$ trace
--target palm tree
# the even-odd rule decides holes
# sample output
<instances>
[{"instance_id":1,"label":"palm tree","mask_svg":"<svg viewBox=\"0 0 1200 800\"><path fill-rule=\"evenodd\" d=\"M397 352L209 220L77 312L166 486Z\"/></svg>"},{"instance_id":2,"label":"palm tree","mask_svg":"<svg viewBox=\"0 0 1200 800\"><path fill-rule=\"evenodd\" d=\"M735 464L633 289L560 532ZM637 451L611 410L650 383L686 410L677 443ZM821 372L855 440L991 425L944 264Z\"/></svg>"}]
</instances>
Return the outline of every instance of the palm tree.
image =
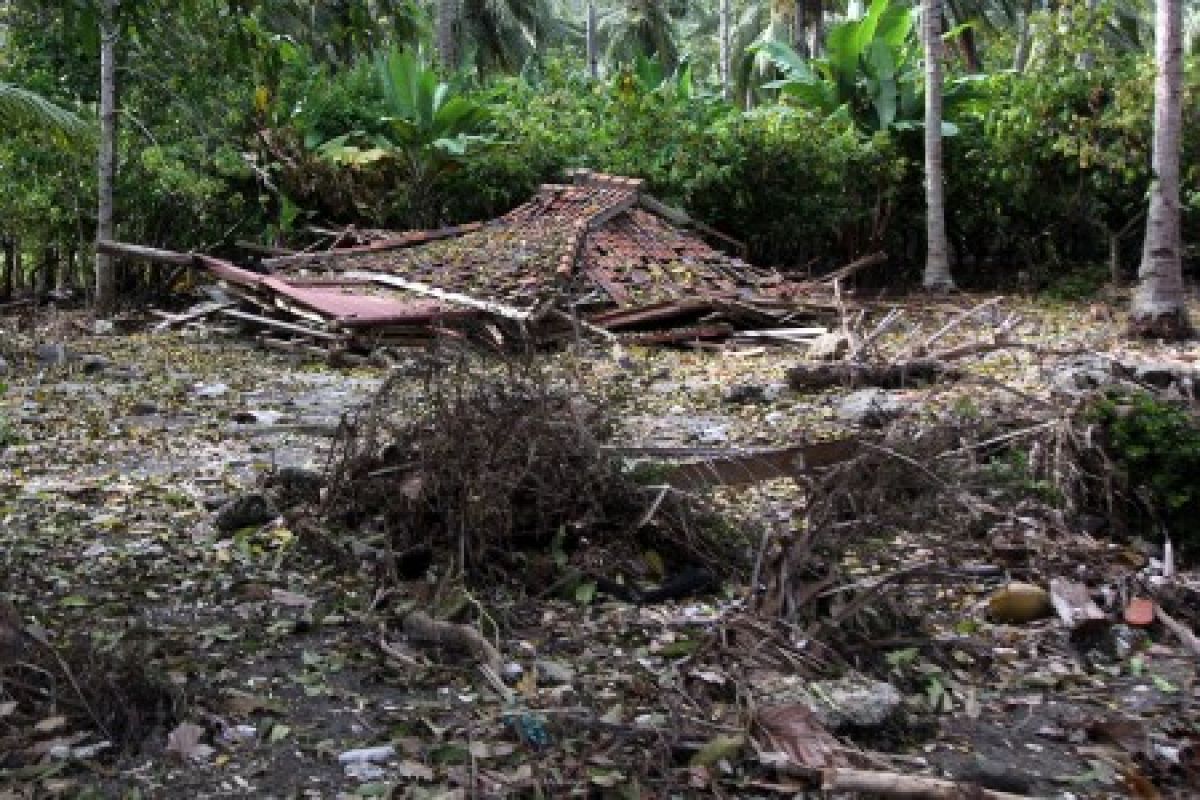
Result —
<instances>
[{"instance_id":1,"label":"palm tree","mask_svg":"<svg viewBox=\"0 0 1200 800\"><path fill-rule=\"evenodd\" d=\"M1157 75L1155 85L1155 102L1152 165L1154 176L1151 191L1138 288L1133 298L1131 328L1137 334L1172 339L1183 338L1193 333L1186 310L1181 259L1180 202L1180 154L1182 127L1183 25L1182 0L1157 0L1155 32Z\"/></svg>"},{"instance_id":2,"label":"palm tree","mask_svg":"<svg viewBox=\"0 0 1200 800\"><path fill-rule=\"evenodd\" d=\"M101 63L100 68L100 135L98 165L98 210L97 241L114 239L114 189L117 166L117 127L116 82L117 0L102 0L100 22ZM97 248L95 266L95 307L100 314L111 312L116 302L116 269L113 257Z\"/></svg>"},{"instance_id":3,"label":"palm tree","mask_svg":"<svg viewBox=\"0 0 1200 800\"><path fill-rule=\"evenodd\" d=\"M679 50L675 26L666 3L655 0L626 0L621 5L611 10L602 23L608 38L607 58L611 62L631 62L638 56L655 57L670 71L678 64Z\"/></svg>"},{"instance_id":4,"label":"palm tree","mask_svg":"<svg viewBox=\"0 0 1200 800\"><path fill-rule=\"evenodd\" d=\"M927 232L927 256L923 280L924 288L935 291L946 291L955 288L949 267L948 243L946 231L942 142L942 93L943 85L942 62L943 53L941 32L942 10L941 0L923 0L921 25L925 52L925 128L924 132Z\"/></svg>"},{"instance_id":5,"label":"palm tree","mask_svg":"<svg viewBox=\"0 0 1200 800\"><path fill-rule=\"evenodd\" d=\"M11 84L0 82L0 125L11 128L28 127L39 127L53 132L66 139L78 139L91 130L89 125L73 113L55 104L36 93Z\"/></svg>"}]
</instances>

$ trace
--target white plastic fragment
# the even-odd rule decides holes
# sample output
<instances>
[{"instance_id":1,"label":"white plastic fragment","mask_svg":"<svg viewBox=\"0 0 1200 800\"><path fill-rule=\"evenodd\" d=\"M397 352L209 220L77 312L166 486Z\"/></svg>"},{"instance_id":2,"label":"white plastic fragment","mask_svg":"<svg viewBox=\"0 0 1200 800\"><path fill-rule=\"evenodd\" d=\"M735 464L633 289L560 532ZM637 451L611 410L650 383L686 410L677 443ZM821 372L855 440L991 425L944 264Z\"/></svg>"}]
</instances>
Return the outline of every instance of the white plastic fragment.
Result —
<instances>
[{"instance_id":1,"label":"white plastic fragment","mask_svg":"<svg viewBox=\"0 0 1200 800\"><path fill-rule=\"evenodd\" d=\"M393 745L383 745L374 747L354 749L346 751L338 755L338 761L342 764L385 762L395 756L396 752Z\"/></svg>"}]
</instances>

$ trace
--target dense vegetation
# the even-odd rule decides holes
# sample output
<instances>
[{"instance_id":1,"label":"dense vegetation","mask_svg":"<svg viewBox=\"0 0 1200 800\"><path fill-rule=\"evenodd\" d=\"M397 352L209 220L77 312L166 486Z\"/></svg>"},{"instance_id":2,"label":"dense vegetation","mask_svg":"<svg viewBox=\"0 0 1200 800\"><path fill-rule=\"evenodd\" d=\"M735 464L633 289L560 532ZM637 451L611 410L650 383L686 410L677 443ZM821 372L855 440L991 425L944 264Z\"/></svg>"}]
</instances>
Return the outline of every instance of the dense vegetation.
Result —
<instances>
[{"instance_id":1,"label":"dense vegetation","mask_svg":"<svg viewBox=\"0 0 1200 800\"><path fill-rule=\"evenodd\" d=\"M312 223L402 228L485 218L503 211L570 165L645 177L654 193L747 242L753 261L792 268L826 267L880 247L892 256L889 269L918 268L924 251L919 48L910 24L854 38L853 21L827 25L822 58L801 56L814 43L793 3L734 2L728 97L723 100L715 36L718 1L658 3L599 3L599 77L591 78L585 56L582 3L517 2L463 4L453 69L433 66L438 14L420 3L353 0L328 4L207 0L164 2L122 3L119 30L121 117L118 228L119 238L175 248L228 250L240 239L272 245ZM1141 6L1065 4L1059 15L1012 19L983 3L946 12L952 54L946 104L948 222L957 276L963 283L1041 281L1071 265L1136 261L1149 182L1154 70ZM61 263L85 265L94 234L95 158L92 147L56 144L40 127L8 126L0 143L0 239L45 281ZM98 96L97 4L83 0L0 3L0 77L91 116ZM1183 172L1185 245L1195 250L1200 219L1200 71L1193 56L1186 71Z\"/></svg>"}]
</instances>

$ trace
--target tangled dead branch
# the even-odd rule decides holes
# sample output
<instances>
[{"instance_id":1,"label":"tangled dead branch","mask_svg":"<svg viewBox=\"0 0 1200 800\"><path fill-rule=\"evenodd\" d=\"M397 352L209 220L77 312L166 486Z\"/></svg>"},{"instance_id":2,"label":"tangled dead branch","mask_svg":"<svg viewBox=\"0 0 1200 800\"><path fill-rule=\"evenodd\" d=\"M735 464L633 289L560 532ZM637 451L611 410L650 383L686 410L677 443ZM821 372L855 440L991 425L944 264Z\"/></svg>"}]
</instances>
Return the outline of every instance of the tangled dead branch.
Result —
<instances>
[{"instance_id":1,"label":"tangled dead branch","mask_svg":"<svg viewBox=\"0 0 1200 800\"><path fill-rule=\"evenodd\" d=\"M9 703L11 712L0 719L0 752L4 752L5 727L17 731L36 722L59 716L75 729L90 729L110 747L136 750L153 735L165 731L182 709L183 697L165 680L153 674L136 647L122 641L105 649L86 637L76 637L60 645L50 641L44 634L23 627L13 607L0 604L0 706ZM11 763L0 757L0 766L12 766L21 762L21 753L13 752Z\"/></svg>"},{"instance_id":2,"label":"tangled dead branch","mask_svg":"<svg viewBox=\"0 0 1200 800\"><path fill-rule=\"evenodd\" d=\"M393 374L366 409L346 426L336 442L322 514L330 527L370 541L386 561L386 568L395 578L407 554L422 553L470 579L499 574L544 587L568 569L613 578L651 549L674 567L700 566L723 576L742 562L737 540L688 493L638 483L620 461L602 448L613 430L602 405L525 361L486 364L465 355L446 360L431 356L420 374Z\"/></svg>"}]
</instances>

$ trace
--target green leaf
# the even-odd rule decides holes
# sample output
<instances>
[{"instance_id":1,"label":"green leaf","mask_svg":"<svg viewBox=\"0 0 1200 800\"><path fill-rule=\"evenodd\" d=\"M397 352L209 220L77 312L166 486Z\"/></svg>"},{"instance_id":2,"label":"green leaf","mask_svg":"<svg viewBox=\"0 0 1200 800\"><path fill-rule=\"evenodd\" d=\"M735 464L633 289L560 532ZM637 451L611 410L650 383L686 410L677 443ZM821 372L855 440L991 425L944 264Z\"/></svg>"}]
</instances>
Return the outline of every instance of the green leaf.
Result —
<instances>
[{"instance_id":1,"label":"green leaf","mask_svg":"<svg viewBox=\"0 0 1200 800\"><path fill-rule=\"evenodd\" d=\"M593 581L584 581L576 586L574 594L575 600L580 604L585 606L591 604L594 600L597 589L597 584Z\"/></svg>"}]
</instances>

